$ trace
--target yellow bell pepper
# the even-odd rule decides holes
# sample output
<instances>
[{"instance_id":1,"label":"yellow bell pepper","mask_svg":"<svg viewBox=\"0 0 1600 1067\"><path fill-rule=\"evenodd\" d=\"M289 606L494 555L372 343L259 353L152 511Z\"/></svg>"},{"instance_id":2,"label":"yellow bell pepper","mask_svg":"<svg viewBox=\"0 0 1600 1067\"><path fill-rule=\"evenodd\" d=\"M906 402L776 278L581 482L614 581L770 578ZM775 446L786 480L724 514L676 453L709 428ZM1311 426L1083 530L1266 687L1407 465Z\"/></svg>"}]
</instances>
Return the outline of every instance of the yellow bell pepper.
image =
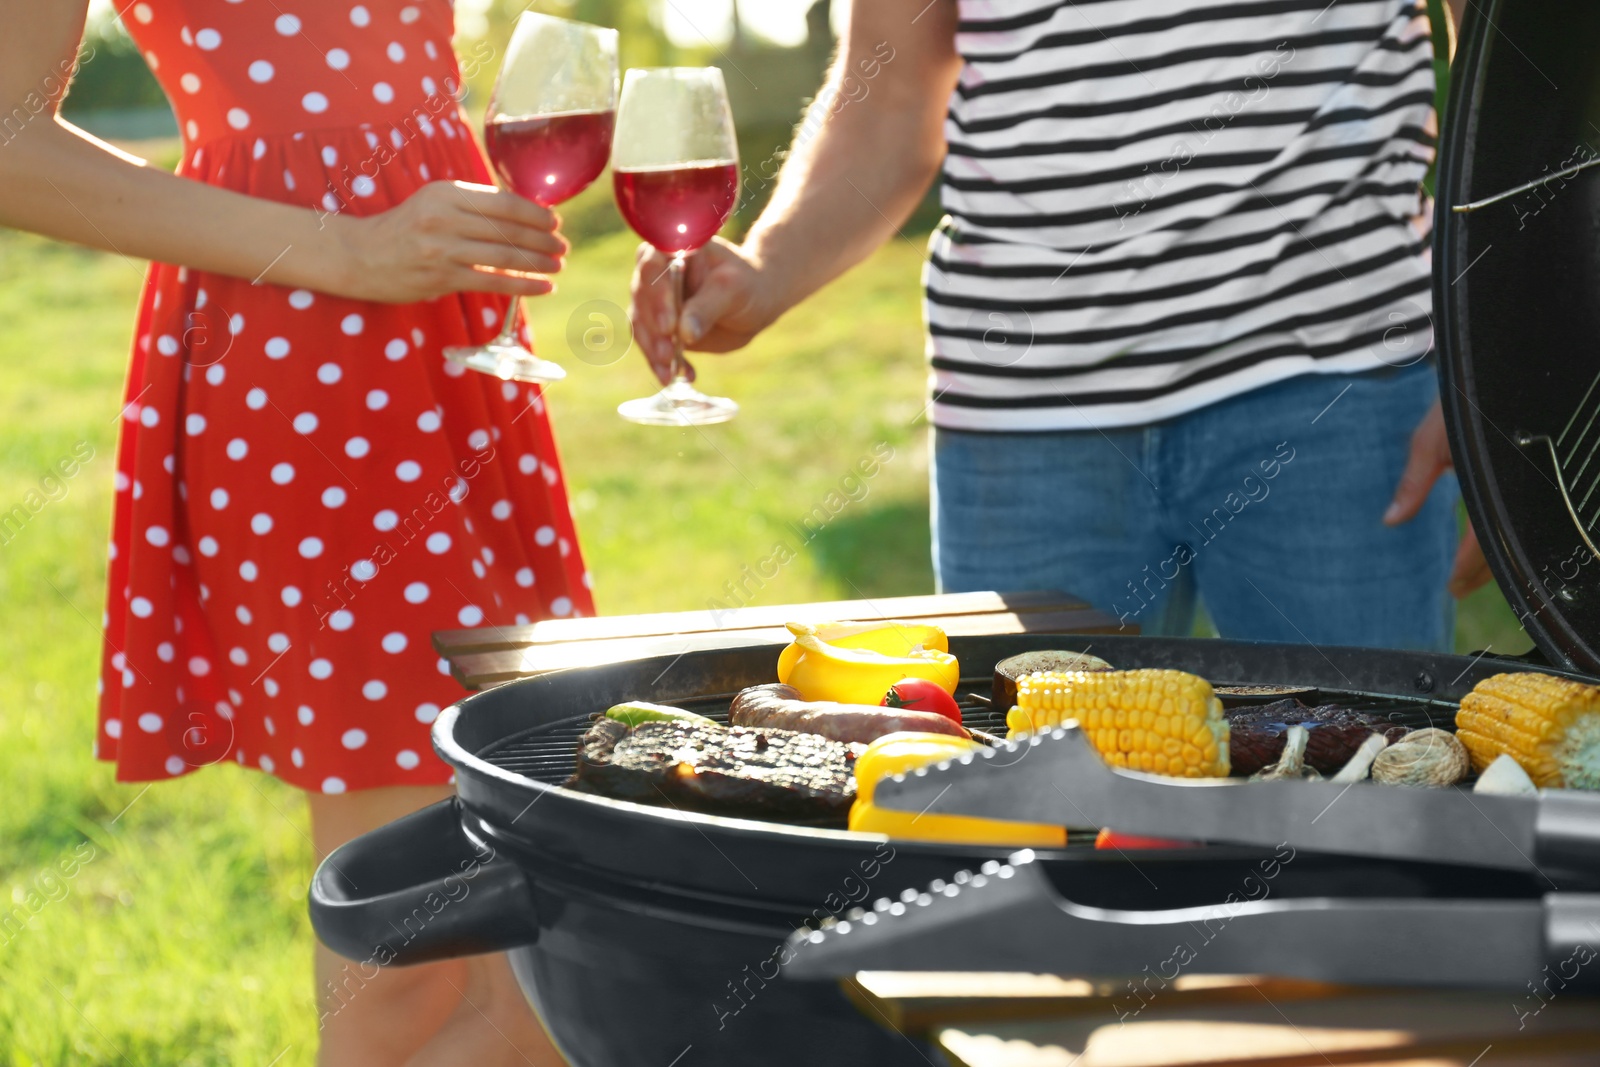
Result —
<instances>
[{"instance_id":1,"label":"yellow bell pepper","mask_svg":"<svg viewBox=\"0 0 1600 1067\"><path fill-rule=\"evenodd\" d=\"M833 622L810 628L821 641L837 648L868 649L889 656L903 657L918 648L948 652L948 638L938 626L893 620L873 622ZM788 677L801 653L798 643L790 643L780 655L777 674L779 682L788 684ZM800 624L788 624L792 632Z\"/></svg>"},{"instance_id":2,"label":"yellow bell pepper","mask_svg":"<svg viewBox=\"0 0 1600 1067\"><path fill-rule=\"evenodd\" d=\"M953 694L959 681L959 663L949 652L946 636L935 627L910 626L898 634L895 623L843 635L828 641L819 627L790 622L787 627L796 639L779 658L779 680L797 689L804 700L878 706L891 686L905 678L920 678L933 682Z\"/></svg>"},{"instance_id":3,"label":"yellow bell pepper","mask_svg":"<svg viewBox=\"0 0 1600 1067\"><path fill-rule=\"evenodd\" d=\"M981 747L978 743L962 738L934 734L896 733L875 740L855 762L857 797L851 809L848 825L852 831L884 833L892 838L1013 847L1058 848L1066 846L1065 827L944 814L922 814L879 807L873 801L876 784L882 778L960 756Z\"/></svg>"}]
</instances>

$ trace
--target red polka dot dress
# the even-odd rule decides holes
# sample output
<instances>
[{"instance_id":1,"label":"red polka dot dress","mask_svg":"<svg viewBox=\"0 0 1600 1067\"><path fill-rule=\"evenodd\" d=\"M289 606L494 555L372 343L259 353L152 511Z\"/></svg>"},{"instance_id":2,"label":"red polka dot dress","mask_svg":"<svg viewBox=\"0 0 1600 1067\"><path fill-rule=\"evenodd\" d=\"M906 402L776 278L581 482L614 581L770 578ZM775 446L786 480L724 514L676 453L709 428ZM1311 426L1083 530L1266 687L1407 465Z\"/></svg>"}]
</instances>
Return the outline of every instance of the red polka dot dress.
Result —
<instances>
[{"instance_id":1,"label":"red polka dot dress","mask_svg":"<svg viewBox=\"0 0 1600 1067\"><path fill-rule=\"evenodd\" d=\"M97 749L124 781L162 779L228 759L321 793L449 779L429 743L430 722L460 691L430 647L434 630L593 613L545 404L537 387L507 383L444 362L443 347L488 340L505 311L504 298L465 293L414 305L373 304L160 264L151 267L139 310L118 455ZM317 211L368 216L393 206L432 179L492 180L453 97L461 74L451 51L452 11L446 0L293 3L289 0L139 0L119 6L124 22L173 102L183 134L182 177Z\"/></svg>"}]
</instances>

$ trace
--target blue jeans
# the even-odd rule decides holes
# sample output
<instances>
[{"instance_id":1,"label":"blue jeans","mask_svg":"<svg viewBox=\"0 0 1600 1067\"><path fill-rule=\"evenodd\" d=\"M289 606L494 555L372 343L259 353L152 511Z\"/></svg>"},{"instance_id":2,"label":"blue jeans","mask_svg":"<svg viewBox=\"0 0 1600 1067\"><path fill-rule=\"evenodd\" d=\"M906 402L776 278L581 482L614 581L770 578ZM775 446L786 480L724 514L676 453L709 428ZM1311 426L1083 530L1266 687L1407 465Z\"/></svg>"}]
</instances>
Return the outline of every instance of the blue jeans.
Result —
<instances>
[{"instance_id":1,"label":"blue jeans","mask_svg":"<svg viewBox=\"0 0 1600 1067\"><path fill-rule=\"evenodd\" d=\"M1410 436L1439 395L1433 368L1420 365L1357 375L1305 375L1264 387L1159 424L1113 430L1005 434L935 429L932 482L933 559L941 591L1056 589L1068 591L1148 634L1187 635L1193 628L1198 598L1224 637L1301 643L1450 650L1455 608L1445 586L1455 553L1457 484L1449 475L1439 481L1419 516L1395 529L1381 523L1407 458Z\"/></svg>"}]
</instances>

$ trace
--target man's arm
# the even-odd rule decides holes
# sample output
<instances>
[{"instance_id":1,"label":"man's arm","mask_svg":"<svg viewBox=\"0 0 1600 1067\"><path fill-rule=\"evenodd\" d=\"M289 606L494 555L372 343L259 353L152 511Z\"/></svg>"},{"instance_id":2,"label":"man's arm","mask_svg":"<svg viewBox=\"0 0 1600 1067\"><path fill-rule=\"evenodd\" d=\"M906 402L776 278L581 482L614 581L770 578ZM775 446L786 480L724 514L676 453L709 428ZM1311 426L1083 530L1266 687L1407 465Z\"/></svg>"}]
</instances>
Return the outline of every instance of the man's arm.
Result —
<instances>
[{"instance_id":1,"label":"man's arm","mask_svg":"<svg viewBox=\"0 0 1600 1067\"><path fill-rule=\"evenodd\" d=\"M669 379L674 328L688 346L718 353L739 348L795 304L867 256L893 234L916 207L944 156L943 117L961 67L954 43L957 4L952 0L858 0L851 4L844 40L811 112L800 127L768 206L739 247L718 239L689 258L684 314L675 322L665 275L666 257L643 244L633 282L634 335L659 378Z\"/></svg>"}]
</instances>

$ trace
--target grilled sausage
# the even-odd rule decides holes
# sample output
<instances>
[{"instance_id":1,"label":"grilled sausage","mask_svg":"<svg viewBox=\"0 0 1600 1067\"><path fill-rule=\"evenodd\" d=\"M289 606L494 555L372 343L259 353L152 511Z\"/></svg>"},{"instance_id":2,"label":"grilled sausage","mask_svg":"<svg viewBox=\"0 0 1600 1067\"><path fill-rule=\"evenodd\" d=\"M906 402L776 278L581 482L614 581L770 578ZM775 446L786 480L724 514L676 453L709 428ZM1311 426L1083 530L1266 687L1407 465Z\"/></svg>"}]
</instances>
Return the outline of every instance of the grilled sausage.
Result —
<instances>
[{"instance_id":1,"label":"grilled sausage","mask_svg":"<svg viewBox=\"0 0 1600 1067\"><path fill-rule=\"evenodd\" d=\"M836 741L867 743L887 734L906 731L969 737L968 733L962 726L937 713L861 705L803 701L795 688L780 684L768 684L746 688L736 696L730 707L730 723L737 726L760 727L815 733Z\"/></svg>"}]
</instances>

